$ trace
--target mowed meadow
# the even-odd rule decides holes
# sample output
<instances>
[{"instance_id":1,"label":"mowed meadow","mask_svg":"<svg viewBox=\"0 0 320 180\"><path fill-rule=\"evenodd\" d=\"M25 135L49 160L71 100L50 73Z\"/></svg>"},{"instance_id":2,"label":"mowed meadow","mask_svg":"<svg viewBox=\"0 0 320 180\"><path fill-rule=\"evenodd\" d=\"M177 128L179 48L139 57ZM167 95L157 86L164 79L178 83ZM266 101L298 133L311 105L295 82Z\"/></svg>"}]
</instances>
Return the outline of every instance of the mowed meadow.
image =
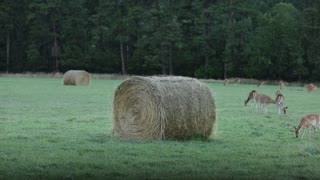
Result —
<instances>
[{"instance_id":1,"label":"mowed meadow","mask_svg":"<svg viewBox=\"0 0 320 180\"><path fill-rule=\"evenodd\" d=\"M296 126L304 115L311 113L320 113L320 92L308 93L303 87L293 86L287 86L281 91L285 98L285 103L288 107L286 115L277 115L277 106L270 104L267 112L258 111L250 107L250 102L246 108L243 103L251 90L255 89L274 98L278 86L266 85L258 88L252 84L229 85L225 86L221 83L207 83L215 97L217 118L217 134L207 140L196 138L185 140L139 141L131 141L118 139L112 135L112 106L114 91L123 80L92 79L89 86L64 86L61 78L0 77L0 179L96 179L100 178L109 179L133 179L137 178L150 179L170 179L199 178L203 179L218 178L232 179L237 178L289 179L314 178L320 178L319 164L320 160L320 133L310 141L307 133L304 139L296 138L292 125Z\"/></svg>"}]
</instances>

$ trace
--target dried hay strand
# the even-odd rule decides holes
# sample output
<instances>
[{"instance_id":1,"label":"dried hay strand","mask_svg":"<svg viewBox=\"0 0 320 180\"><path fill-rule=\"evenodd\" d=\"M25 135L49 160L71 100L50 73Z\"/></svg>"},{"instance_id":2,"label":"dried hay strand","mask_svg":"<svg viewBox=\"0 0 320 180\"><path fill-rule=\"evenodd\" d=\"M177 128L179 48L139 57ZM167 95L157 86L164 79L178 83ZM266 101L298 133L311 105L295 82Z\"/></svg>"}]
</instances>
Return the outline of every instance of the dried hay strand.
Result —
<instances>
[{"instance_id":1,"label":"dried hay strand","mask_svg":"<svg viewBox=\"0 0 320 180\"><path fill-rule=\"evenodd\" d=\"M90 81L90 77L89 73L83 70L70 70L66 72L63 77L64 81L64 85L73 85L77 86L78 85L85 86L89 85Z\"/></svg>"},{"instance_id":2,"label":"dried hay strand","mask_svg":"<svg viewBox=\"0 0 320 180\"><path fill-rule=\"evenodd\" d=\"M199 136L208 138L212 133L215 134L216 124L215 101L207 85L193 78L179 77L133 77L124 81L116 90L113 105L113 133L120 138L134 140L146 140L177 139L186 138L194 136Z\"/></svg>"}]
</instances>

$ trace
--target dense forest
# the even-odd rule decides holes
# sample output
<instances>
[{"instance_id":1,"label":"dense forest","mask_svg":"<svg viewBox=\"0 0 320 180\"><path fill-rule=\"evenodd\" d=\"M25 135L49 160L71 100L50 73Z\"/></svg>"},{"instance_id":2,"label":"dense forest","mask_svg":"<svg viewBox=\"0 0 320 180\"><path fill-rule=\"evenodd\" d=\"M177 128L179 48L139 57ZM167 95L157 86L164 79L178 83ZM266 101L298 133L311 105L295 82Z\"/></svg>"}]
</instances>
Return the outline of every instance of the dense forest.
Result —
<instances>
[{"instance_id":1,"label":"dense forest","mask_svg":"<svg viewBox=\"0 0 320 180\"><path fill-rule=\"evenodd\" d=\"M7 73L40 72L64 72L70 69L83 69L93 73L108 73L145 75L162 74L221 79L231 77L237 77L274 80L281 79L289 81L320 81L320 0L167 0L36 0L0 0L0 72Z\"/></svg>"}]
</instances>

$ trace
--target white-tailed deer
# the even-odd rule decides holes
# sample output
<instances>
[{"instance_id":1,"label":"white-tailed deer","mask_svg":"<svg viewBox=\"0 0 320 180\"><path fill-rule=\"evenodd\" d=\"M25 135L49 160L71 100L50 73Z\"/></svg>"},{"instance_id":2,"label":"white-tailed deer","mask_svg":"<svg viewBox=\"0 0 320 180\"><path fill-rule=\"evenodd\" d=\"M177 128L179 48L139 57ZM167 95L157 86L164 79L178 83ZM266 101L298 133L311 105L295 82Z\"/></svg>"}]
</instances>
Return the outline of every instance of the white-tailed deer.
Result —
<instances>
[{"instance_id":1,"label":"white-tailed deer","mask_svg":"<svg viewBox=\"0 0 320 180\"><path fill-rule=\"evenodd\" d=\"M255 101L255 95L257 94L256 90L252 90L249 94L247 100L245 100L245 107L250 100L251 100L251 107L255 106L256 102Z\"/></svg>"},{"instance_id":2,"label":"white-tailed deer","mask_svg":"<svg viewBox=\"0 0 320 180\"><path fill-rule=\"evenodd\" d=\"M240 78L236 78L234 82L235 82L235 85L239 85L241 81L241 79Z\"/></svg>"},{"instance_id":3,"label":"white-tailed deer","mask_svg":"<svg viewBox=\"0 0 320 180\"><path fill-rule=\"evenodd\" d=\"M284 113L285 115L287 107L285 107L284 104L284 98L282 94L278 94L276 98L276 100L274 100L268 96L263 94L256 94L255 96L255 100L256 104L259 109L265 109L265 111L267 111L267 107L265 107L269 104L276 104L278 107L278 114Z\"/></svg>"},{"instance_id":4,"label":"white-tailed deer","mask_svg":"<svg viewBox=\"0 0 320 180\"><path fill-rule=\"evenodd\" d=\"M302 140L304 135L305 134L305 130L308 129L308 131L310 139L311 141L310 127L312 127L314 131L314 135L316 133L317 129L320 125L320 115L318 114L309 114L305 116L300 120L300 121L299 125L296 127L294 127L296 136L296 138L298 138L300 129L302 128L304 130L302 136Z\"/></svg>"},{"instance_id":5,"label":"white-tailed deer","mask_svg":"<svg viewBox=\"0 0 320 180\"><path fill-rule=\"evenodd\" d=\"M224 81L224 86L228 85L229 81L230 80L226 79Z\"/></svg>"},{"instance_id":6,"label":"white-tailed deer","mask_svg":"<svg viewBox=\"0 0 320 180\"><path fill-rule=\"evenodd\" d=\"M306 90L307 88L308 93L313 91L317 90L317 86L311 83L312 84L309 84L305 85Z\"/></svg>"},{"instance_id":7,"label":"white-tailed deer","mask_svg":"<svg viewBox=\"0 0 320 180\"><path fill-rule=\"evenodd\" d=\"M260 81L257 83L257 87L264 85L265 81Z\"/></svg>"},{"instance_id":8,"label":"white-tailed deer","mask_svg":"<svg viewBox=\"0 0 320 180\"><path fill-rule=\"evenodd\" d=\"M280 92L276 95L276 99L275 100L278 107L278 114L282 114L280 113L286 114L286 109L289 107L285 107L284 102L284 97Z\"/></svg>"},{"instance_id":9,"label":"white-tailed deer","mask_svg":"<svg viewBox=\"0 0 320 180\"><path fill-rule=\"evenodd\" d=\"M279 82L279 87L281 91L282 89L285 85L285 84L282 80Z\"/></svg>"},{"instance_id":10,"label":"white-tailed deer","mask_svg":"<svg viewBox=\"0 0 320 180\"><path fill-rule=\"evenodd\" d=\"M264 94L256 94L255 97L256 107L260 109L265 109L265 111L267 111L267 107L266 106L271 103L274 104L275 104L275 100L272 99L268 96Z\"/></svg>"},{"instance_id":11,"label":"white-tailed deer","mask_svg":"<svg viewBox=\"0 0 320 180\"><path fill-rule=\"evenodd\" d=\"M60 71L53 71L51 75L50 74L50 78L52 78L56 76L59 72Z\"/></svg>"}]
</instances>

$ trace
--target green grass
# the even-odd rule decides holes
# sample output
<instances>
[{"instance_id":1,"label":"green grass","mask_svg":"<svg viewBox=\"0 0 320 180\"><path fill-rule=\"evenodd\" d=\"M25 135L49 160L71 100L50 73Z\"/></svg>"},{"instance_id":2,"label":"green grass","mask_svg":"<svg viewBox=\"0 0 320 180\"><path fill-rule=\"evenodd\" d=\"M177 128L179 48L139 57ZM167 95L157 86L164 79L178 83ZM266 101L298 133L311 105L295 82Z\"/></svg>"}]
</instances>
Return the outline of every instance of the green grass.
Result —
<instances>
[{"instance_id":1,"label":"green grass","mask_svg":"<svg viewBox=\"0 0 320 180\"><path fill-rule=\"evenodd\" d=\"M218 178L257 179L285 179L318 178L320 174L319 168L320 156L320 135L310 141L307 139L296 139L291 125L297 125L301 117L309 113L319 113L319 92L308 93L301 87L286 87L283 91L288 109L287 115L277 115L276 105L269 105L269 111L265 113L257 111L249 107L244 107L244 100L252 89L273 96L278 86L265 86L258 88L254 85L225 86L221 83L208 83L209 87L215 95L218 127L216 137L205 140L197 139L181 141L176 140L137 142L118 139L112 136L112 102L114 91L122 80L111 80L93 79L89 87L62 86L62 79L34 78L0 77L0 179L129 179L141 178L146 179L193 179L197 178L206 179Z\"/></svg>"}]
</instances>

